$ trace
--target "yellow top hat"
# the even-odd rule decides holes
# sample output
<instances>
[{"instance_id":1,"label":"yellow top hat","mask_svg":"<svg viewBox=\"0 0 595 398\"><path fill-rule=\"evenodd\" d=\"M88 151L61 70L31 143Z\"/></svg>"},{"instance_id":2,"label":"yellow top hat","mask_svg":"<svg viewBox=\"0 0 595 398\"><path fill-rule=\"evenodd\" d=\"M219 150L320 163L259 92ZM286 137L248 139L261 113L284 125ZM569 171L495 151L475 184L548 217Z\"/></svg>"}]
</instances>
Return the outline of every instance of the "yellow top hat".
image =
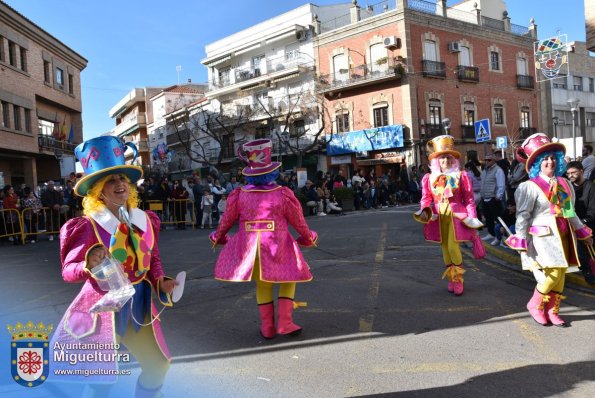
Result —
<instances>
[{"instance_id":1,"label":"yellow top hat","mask_svg":"<svg viewBox=\"0 0 595 398\"><path fill-rule=\"evenodd\" d=\"M447 135L442 135L434 138L427 143L427 149L431 152L427 159L431 160L445 154L449 154L453 156L458 159L460 158L460 153L454 150L454 137Z\"/></svg>"}]
</instances>

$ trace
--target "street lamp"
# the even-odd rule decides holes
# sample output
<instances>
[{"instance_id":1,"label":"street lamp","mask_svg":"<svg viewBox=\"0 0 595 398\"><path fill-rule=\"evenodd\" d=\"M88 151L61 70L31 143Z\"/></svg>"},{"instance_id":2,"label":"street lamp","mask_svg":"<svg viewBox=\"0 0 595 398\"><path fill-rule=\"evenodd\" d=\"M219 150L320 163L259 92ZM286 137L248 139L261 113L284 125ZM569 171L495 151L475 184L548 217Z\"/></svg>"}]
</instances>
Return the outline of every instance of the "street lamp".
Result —
<instances>
[{"instance_id":1,"label":"street lamp","mask_svg":"<svg viewBox=\"0 0 595 398\"><path fill-rule=\"evenodd\" d=\"M448 118L444 118L441 122L446 134L449 135L450 135L450 132L449 132L451 125L451 120Z\"/></svg>"},{"instance_id":2,"label":"street lamp","mask_svg":"<svg viewBox=\"0 0 595 398\"><path fill-rule=\"evenodd\" d=\"M557 139L557 127L559 122L559 118L556 116L555 115L552 119L554 128L554 132L553 137Z\"/></svg>"},{"instance_id":3,"label":"street lamp","mask_svg":"<svg viewBox=\"0 0 595 398\"><path fill-rule=\"evenodd\" d=\"M578 158L577 157L576 152L576 121L575 112L578 111L578 105L580 101L579 99L575 98L571 98L567 100L567 102L571 110L572 118L572 133L573 149L574 159Z\"/></svg>"}]
</instances>

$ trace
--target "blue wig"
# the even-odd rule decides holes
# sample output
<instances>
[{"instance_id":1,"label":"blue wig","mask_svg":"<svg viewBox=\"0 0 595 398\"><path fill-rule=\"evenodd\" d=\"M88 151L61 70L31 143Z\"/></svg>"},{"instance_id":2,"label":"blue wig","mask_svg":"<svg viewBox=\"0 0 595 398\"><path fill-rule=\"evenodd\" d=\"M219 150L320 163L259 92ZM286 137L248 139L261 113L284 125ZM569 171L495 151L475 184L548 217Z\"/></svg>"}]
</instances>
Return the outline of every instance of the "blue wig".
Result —
<instances>
[{"instance_id":1,"label":"blue wig","mask_svg":"<svg viewBox=\"0 0 595 398\"><path fill-rule=\"evenodd\" d=\"M561 176L565 174L567 165L564 159L564 155L562 151L547 151L537 156L535 160L531 166L529 170L529 178L535 178L540 174L541 170L541 165L544 159L549 156L554 156L556 160L556 168L554 174L556 177Z\"/></svg>"},{"instance_id":2,"label":"blue wig","mask_svg":"<svg viewBox=\"0 0 595 398\"><path fill-rule=\"evenodd\" d=\"M278 169L269 173L261 175L251 176L245 176L245 179L248 184L257 185L265 185L269 184L273 182L278 178L279 174L280 173Z\"/></svg>"}]
</instances>

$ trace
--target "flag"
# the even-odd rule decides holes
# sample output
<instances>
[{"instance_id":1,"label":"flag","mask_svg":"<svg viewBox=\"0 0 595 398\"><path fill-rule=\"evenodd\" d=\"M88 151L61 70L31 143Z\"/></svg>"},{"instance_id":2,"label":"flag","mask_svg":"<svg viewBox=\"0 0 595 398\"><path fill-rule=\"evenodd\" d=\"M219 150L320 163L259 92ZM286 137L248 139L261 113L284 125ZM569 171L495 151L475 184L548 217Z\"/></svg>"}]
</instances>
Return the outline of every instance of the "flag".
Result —
<instances>
[{"instance_id":1,"label":"flag","mask_svg":"<svg viewBox=\"0 0 595 398\"><path fill-rule=\"evenodd\" d=\"M65 120L60 127L60 139L61 141L65 141L67 137L66 136L66 129Z\"/></svg>"},{"instance_id":2,"label":"flag","mask_svg":"<svg viewBox=\"0 0 595 398\"><path fill-rule=\"evenodd\" d=\"M56 120L54 123L54 125L52 135L55 140L59 140L60 132L59 124Z\"/></svg>"},{"instance_id":3,"label":"flag","mask_svg":"<svg viewBox=\"0 0 595 398\"><path fill-rule=\"evenodd\" d=\"M70 129L68 141L69 143L73 143L74 141L74 128L72 124Z\"/></svg>"}]
</instances>

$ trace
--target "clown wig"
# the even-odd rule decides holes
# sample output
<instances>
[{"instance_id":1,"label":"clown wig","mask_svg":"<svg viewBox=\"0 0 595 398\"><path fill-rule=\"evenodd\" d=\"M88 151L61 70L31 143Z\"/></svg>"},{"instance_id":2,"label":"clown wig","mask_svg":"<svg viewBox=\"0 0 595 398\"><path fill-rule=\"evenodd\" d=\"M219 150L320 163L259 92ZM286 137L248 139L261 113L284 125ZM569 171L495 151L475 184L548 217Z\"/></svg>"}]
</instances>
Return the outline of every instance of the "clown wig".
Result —
<instances>
[{"instance_id":1,"label":"clown wig","mask_svg":"<svg viewBox=\"0 0 595 398\"><path fill-rule=\"evenodd\" d=\"M435 175L444 174L451 174L456 173L460 171L460 160L449 154L445 156L451 157L451 168L444 173L441 170L439 159L443 156L438 156L430 161L431 174Z\"/></svg>"},{"instance_id":2,"label":"clown wig","mask_svg":"<svg viewBox=\"0 0 595 398\"><path fill-rule=\"evenodd\" d=\"M100 199L105 183L115 176L113 174L105 176L97 181L88 191L82 202L83 208L83 212L85 215L89 215L105 206L104 202ZM139 199L137 190L135 185L131 183L129 178L122 174L120 175L125 177L129 185L129 196L126 203L128 208L130 209L138 207Z\"/></svg>"},{"instance_id":3,"label":"clown wig","mask_svg":"<svg viewBox=\"0 0 595 398\"><path fill-rule=\"evenodd\" d=\"M564 155L562 151L548 151L538 155L529 170L529 177L532 178L539 176L541 169L541 165L543 161L546 157L553 156L556 161L556 168L554 174L556 177L564 175L566 171L567 165L564 159Z\"/></svg>"},{"instance_id":4,"label":"clown wig","mask_svg":"<svg viewBox=\"0 0 595 398\"><path fill-rule=\"evenodd\" d=\"M278 177L280 173L278 169L269 173L253 176L245 176L245 179L248 184L257 185L265 185L273 183Z\"/></svg>"}]
</instances>

